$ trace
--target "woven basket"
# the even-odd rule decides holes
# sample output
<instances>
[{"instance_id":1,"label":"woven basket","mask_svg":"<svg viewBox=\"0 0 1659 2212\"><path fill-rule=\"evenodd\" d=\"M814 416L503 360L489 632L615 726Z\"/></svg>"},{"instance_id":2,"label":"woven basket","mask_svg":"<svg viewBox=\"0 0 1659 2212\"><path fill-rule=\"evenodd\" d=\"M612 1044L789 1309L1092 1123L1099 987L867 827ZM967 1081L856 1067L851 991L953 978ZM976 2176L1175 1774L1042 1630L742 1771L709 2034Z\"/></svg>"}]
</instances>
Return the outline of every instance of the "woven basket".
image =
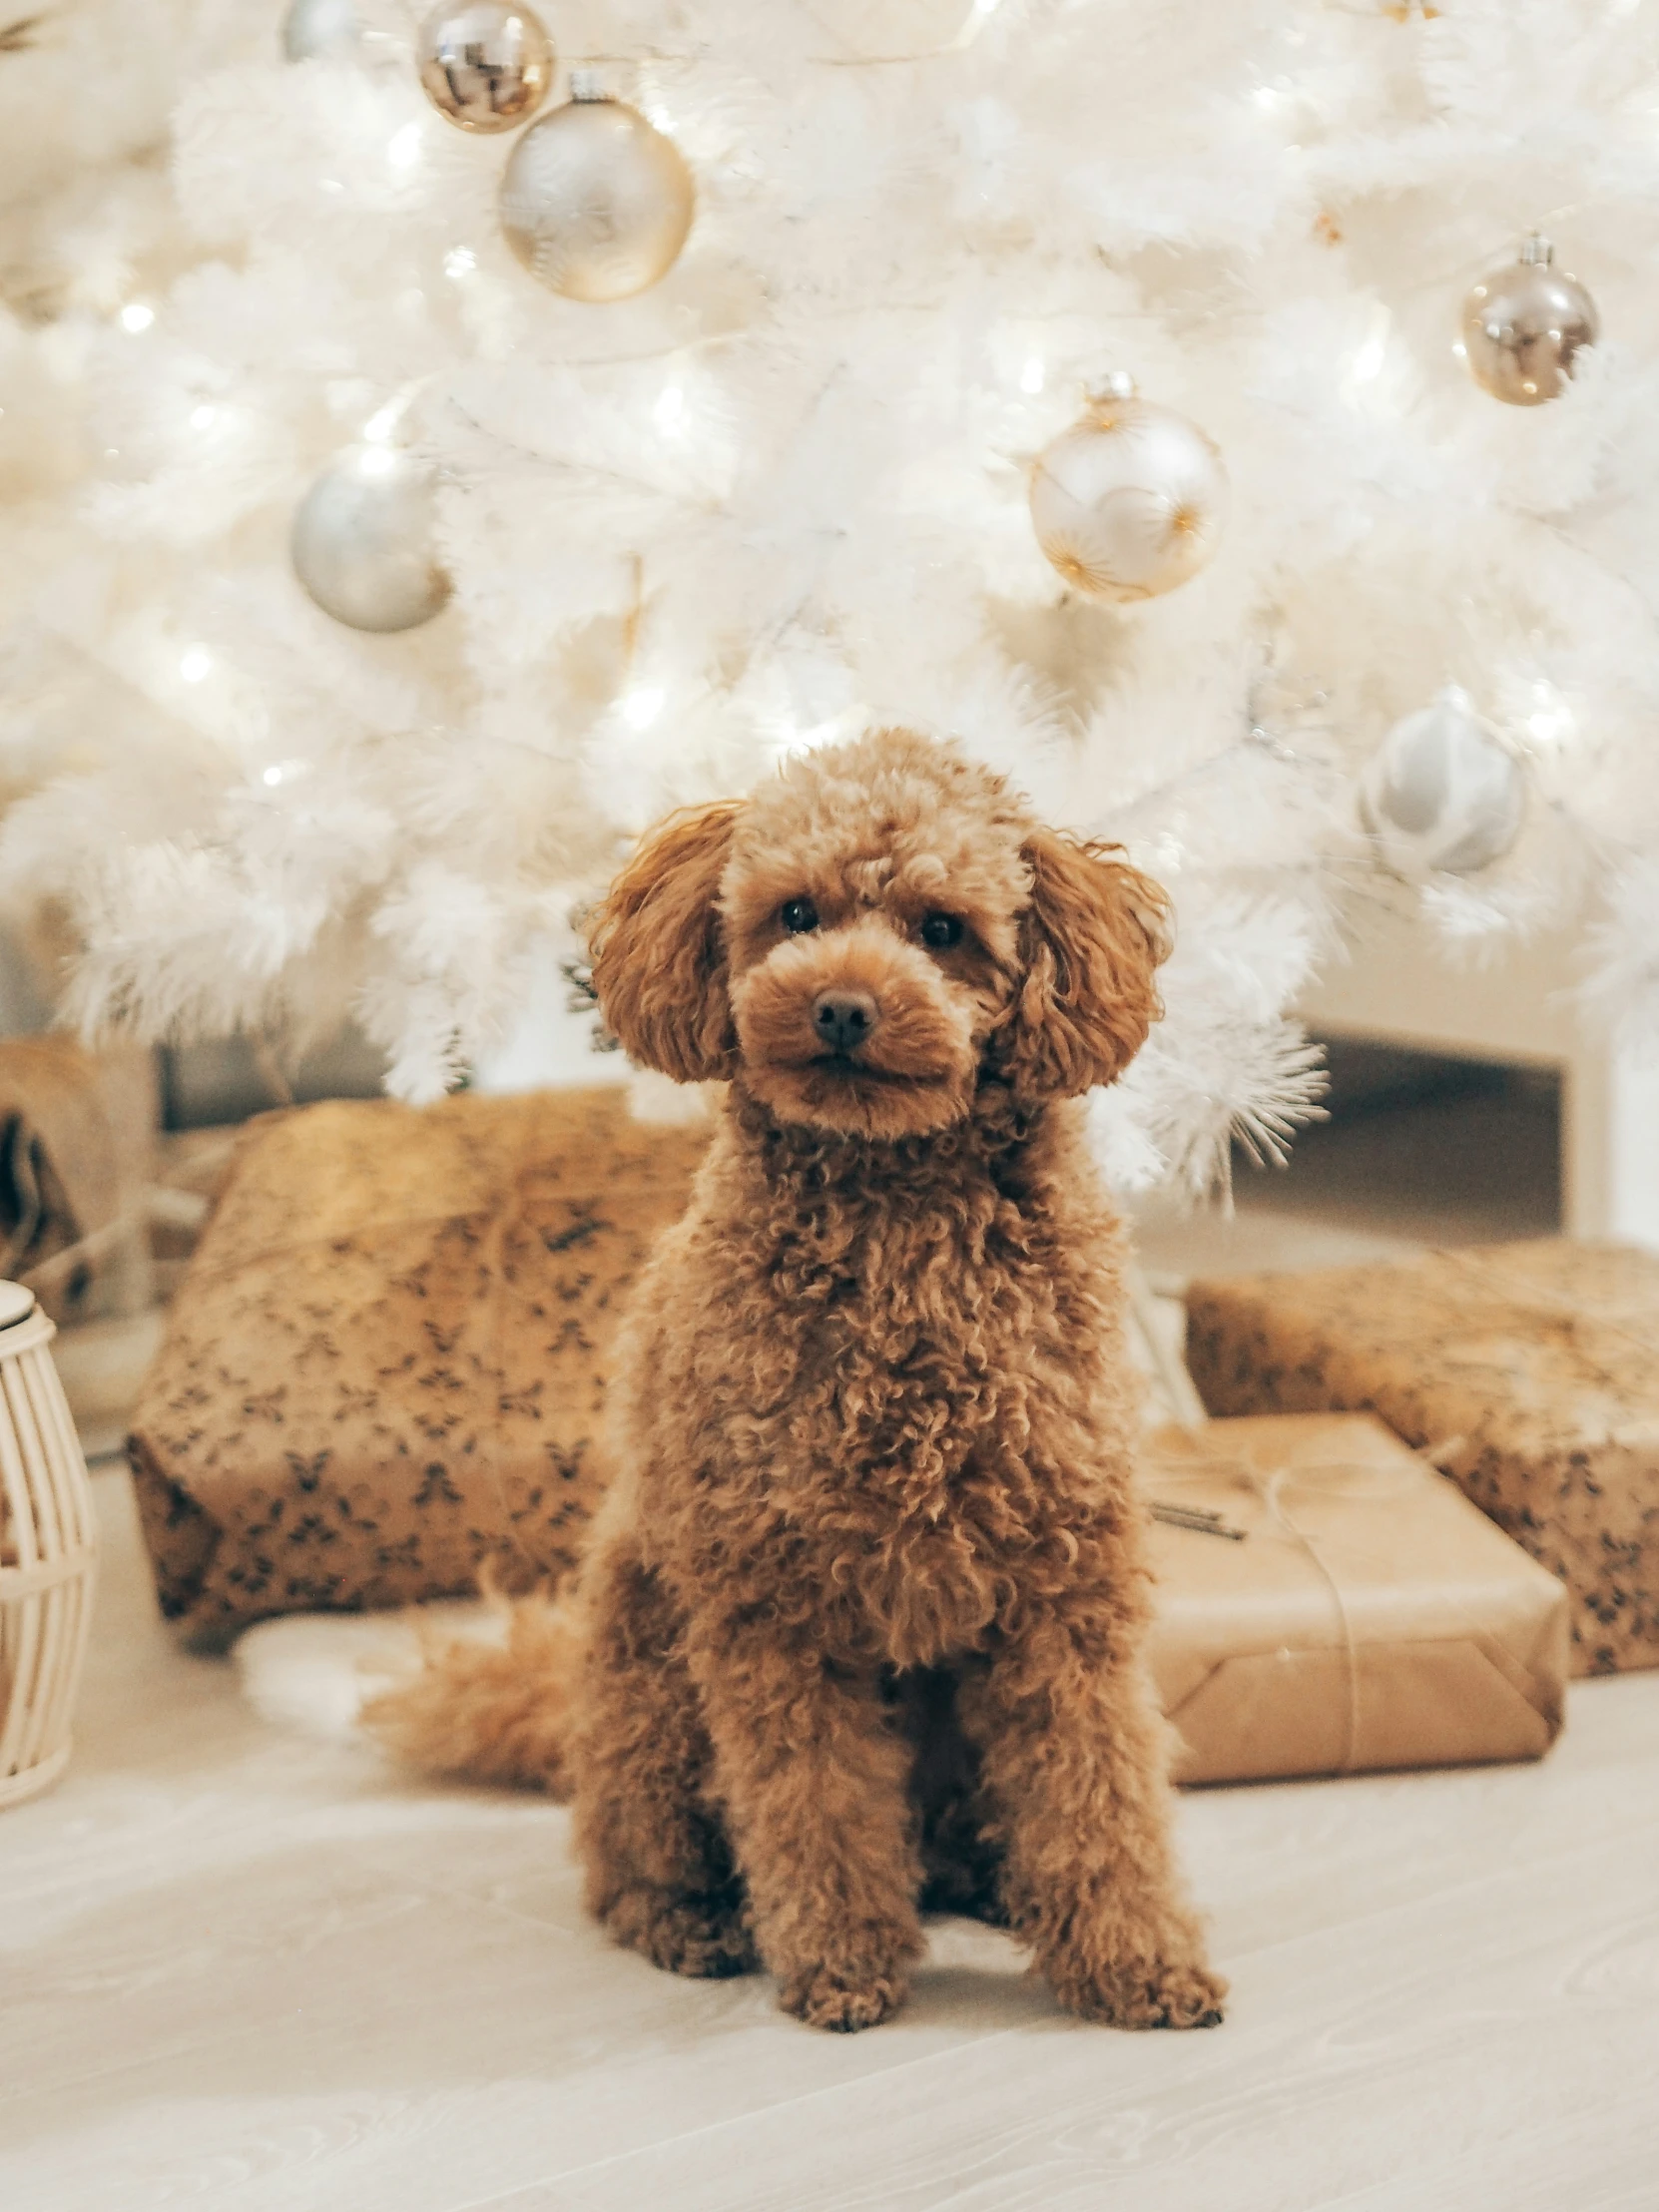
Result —
<instances>
[{"instance_id":1,"label":"woven basket","mask_svg":"<svg viewBox=\"0 0 1659 2212\"><path fill-rule=\"evenodd\" d=\"M0 1282L0 1809L48 1788L62 1772L70 1756L72 1712L87 1645L96 1563L95 1523L86 1465L50 1351L55 1327L21 1286Z\"/></svg>"}]
</instances>

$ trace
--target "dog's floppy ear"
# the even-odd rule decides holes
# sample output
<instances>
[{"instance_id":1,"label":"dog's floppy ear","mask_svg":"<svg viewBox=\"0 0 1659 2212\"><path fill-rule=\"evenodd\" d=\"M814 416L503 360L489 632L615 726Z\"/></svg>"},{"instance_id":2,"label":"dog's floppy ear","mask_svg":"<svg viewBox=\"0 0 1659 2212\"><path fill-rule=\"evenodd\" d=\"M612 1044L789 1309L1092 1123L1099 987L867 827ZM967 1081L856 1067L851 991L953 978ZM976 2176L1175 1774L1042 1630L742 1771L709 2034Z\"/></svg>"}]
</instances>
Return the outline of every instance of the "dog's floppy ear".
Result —
<instances>
[{"instance_id":1,"label":"dog's floppy ear","mask_svg":"<svg viewBox=\"0 0 1659 2212\"><path fill-rule=\"evenodd\" d=\"M1019 953L1023 972L1004 1036L1002 1062L1021 1101L1073 1096L1114 1079L1131 1060L1162 1011L1154 972L1173 947L1170 905L1162 888L1120 857L1121 848L1037 830L1021 848L1032 875L1031 895L1020 924Z\"/></svg>"},{"instance_id":2,"label":"dog's floppy ear","mask_svg":"<svg viewBox=\"0 0 1659 2212\"><path fill-rule=\"evenodd\" d=\"M725 946L716 901L741 802L722 802L676 814L646 835L607 893L588 926L593 982L603 1019L633 1059L684 1083L729 1076L737 1052L728 994Z\"/></svg>"}]
</instances>

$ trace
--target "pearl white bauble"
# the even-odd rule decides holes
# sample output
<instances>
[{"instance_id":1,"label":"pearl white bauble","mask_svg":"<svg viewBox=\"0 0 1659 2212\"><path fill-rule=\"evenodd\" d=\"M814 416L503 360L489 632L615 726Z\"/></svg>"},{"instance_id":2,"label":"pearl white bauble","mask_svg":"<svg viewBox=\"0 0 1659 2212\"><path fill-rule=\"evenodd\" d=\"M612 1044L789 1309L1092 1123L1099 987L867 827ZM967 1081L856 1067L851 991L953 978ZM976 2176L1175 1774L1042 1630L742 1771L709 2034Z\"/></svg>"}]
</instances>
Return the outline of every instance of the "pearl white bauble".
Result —
<instances>
[{"instance_id":1,"label":"pearl white bauble","mask_svg":"<svg viewBox=\"0 0 1659 2212\"><path fill-rule=\"evenodd\" d=\"M598 303L626 298L657 282L675 263L689 234L695 207L693 179L677 147L635 110L575 80L571 102L534 124L515 144L502 183L500 206L505 236L517 257L548 288L575 299Z\"/></svg>"},{"instance_id":2,"label":"pearl white bauble","mask_svg":"<svg viewBox=\"0 0 1659 2212\"><path fill-rule=\"evenodd\" d=\"M435 471L419 458L388 444L361 442L340 451L315 480L294 516L290 551L295 575L315 603L341 624L368 632L396 632L420 625L437 614L449 596L450 582L435 559Z\"/></svg>"},{"instance_id":3,"label":"pearl white bauble","mask_svg":"<svg viewBox=\"0 0 1659 2212\"><path fill-rule=\"evenodd\" d=\"M1385 863L1399 874L1417 876L1436 871L1467 874L1488 866L1511 847L1519 831L1526 794L1521 766L1483 728L1466 691L1453 685L1441 691L1431 705L1396 722L1361 777L1361 820L1375 836Z\"/></svg>"},{"instance_id":4,"label":"pearl white bauble","mask_svg":"<svg viewBox=\"0 0 1659 2212\"><path fill-rule=\"evenodd\" d=\"M1471 374L1491 395L1510 404L1535 405L1556 397L1572 373L1578 350L1595 344L1599 333L1599 313L1590 294L1574 277L1552 268L1553 252L1547 240L1535 236L1526 242L1517 261L1480 278L1465 297L1462 313L1462 345Z\"/></svg>"},{"instance_id":5,"label":"pearl white bauble","mask_svg":"<svg viewBox=\"0 0 1659 2212\"><path fill-rule=\"evenodd\" d=\"M539 108L552 81L554 56L546 30L531 8L504 0L440 0L416 33L416 54L421 84L439 113L462 130L481 135L515 129Z\"/></svg>"},{"instance_id":6,"label":"pearl white bauble","mask_svg":"<svg viewBox=\"0 0 1659 2212\"><path fill-rule=\"evenodd\" d=\"M292 62L350 53L358 43L361 30L353 0L292 0L282 21L281 38L285 60Z\"/></svg>"},{"instance_id":7,"label":"pearl white bauble","mask_svg":"<svg viewBox=\"0 0 1659 2212\"><path fill-rule=\"evenodd\" d=\"M1131 602L1158 596L1186 582L1209 561L1219 541L1228 507L1229 483L1219 450L1202 429L1172 409L1143 400L1124 379L1091 399L1086 415L1045 449L1031 470L1029 506L1039 547L1056 570L1077 590L1104 601Z\"/></svg>"}]
</instances>

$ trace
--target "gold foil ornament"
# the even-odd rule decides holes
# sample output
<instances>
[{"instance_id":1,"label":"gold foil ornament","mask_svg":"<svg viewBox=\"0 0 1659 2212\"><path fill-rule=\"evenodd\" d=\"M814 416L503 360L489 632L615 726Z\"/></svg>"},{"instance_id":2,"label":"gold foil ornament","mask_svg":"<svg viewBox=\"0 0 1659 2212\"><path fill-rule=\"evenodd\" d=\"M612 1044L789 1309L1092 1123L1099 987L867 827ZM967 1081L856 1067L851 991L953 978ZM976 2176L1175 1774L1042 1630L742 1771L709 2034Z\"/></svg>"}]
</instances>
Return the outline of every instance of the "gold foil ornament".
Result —
<instances>
[{"instance_id":1,"label":"gold foil ornament","mask_svg":"<svg viewBox=\"0 0 1659 2212\"><path fill-rule=\"evenodd\" d=\"M1219 541L1228 509L1229 483L1218 447L1196 424L1174 410L1138 398L1132 380L1118 374L1090 390L1086 415L1047 447L1030 470L1029 503L1033 526L1042 554L1071 586L1090 597L1121 603L1145 600L1178 588L1207 564Z\"/></svg>"},{"instance_id":2,"label":"gold foil ornament","mask_svg":"<svg viewBox=\"0 0 1659 2212\"><path fill-rule=\"evenodd\" d=\"M499 205L506 239L521 262L548 288L579 301L600 302L627 298L658 282L674 265L689 235L695 208L695 188L686 163L674 144L633 108L606 96L587 72L573 72L571 101L533 125L515 144L503 180Z\"/></svg>"},{"instance_id":3,"label":"gold foil ornament","mask_svg":"<svg viewBox=\"0 0 1659 2212\"><path fill-rule=\"evenodd\" d=\"M415 42L420 80L434 107L450 122L468 133L489 134L512 130L536 112L545 98L553 76L554 53L545 27L531 9L502 0L468 0L461 5L442 0L422 23Z\"/></svg>"},{"instance_id":4,"label":"gold foil ornament","mask_svg":"<svg viewBox=\"0 0 1659 2212\"><path fill-rule=\"evenodd\" d=\"M1517 405L1535 405L1556 397L1572 373L1578 350L1594 344L1599 334L1599 313L1589 292L1575 277L1554 269L1551 243L1536 234L1523 244L1517 261L1480 278L1467 293L1462 308L1461 341L1470 371L1480 386L1500 400Z\"/></svg>"}]
</instances>

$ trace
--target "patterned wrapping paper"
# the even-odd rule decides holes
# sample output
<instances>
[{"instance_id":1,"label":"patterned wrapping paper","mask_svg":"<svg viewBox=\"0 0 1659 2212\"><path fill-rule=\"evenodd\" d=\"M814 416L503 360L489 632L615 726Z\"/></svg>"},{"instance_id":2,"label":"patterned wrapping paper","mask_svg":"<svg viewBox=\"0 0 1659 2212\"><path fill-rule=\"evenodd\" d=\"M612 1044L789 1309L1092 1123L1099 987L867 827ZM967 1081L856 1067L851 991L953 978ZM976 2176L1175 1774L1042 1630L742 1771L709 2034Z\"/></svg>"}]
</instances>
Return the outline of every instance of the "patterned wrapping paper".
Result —
<instances>
[{"instance_id":1,"label":"patterned wrapping paper","mask_svg":"<svg viewBox=\"0 0 1659 2212\"><path fill-rule=\"evenodd\" d=\"M1246 1781L1538 1758L1561 1728L1568 1649L1568 1598L1561 1586L1374 1418L1353 1416L1286 1416L1212 1421L1200 1429L1167 1427L1147 1439L1141 1481L1155 1512L1151 1554L1158 1587L1149 1659L1163 1709L1180 1739L1173 1777L1183 1784Z\"/></svg>"},{"instance_id":2,"label":"patterned wrapping paper","mask_svg":"<svg viewBox=\"0 0 1659 2212\"><path fill-rule=\"evenodd\" d=\"M1188 1360L1205 1404L1213 1414L1373 1409L1410 1445L1428 1450L1479 1507L1570 1588L1573 1601L1573 1672L1591 1674L1659 1665L1659 1258L1628 1248L1544 1240L1468 1251L1431 1252L1398 1264L1195 1282L1188 1296Z\"/></svg>"},{"instance_id":3,"label":"patterned wrapping paper","mask_svg":"<svg viewBox=\"0 0 1659 2212\"><path fill-rule=\"evenodd\" d=\"M682 1213L708 1129L637 1125L618 1087L501 1098L456 1097L421 1111L389 1102L330 1102L254 1123L171 1313L166 1339L134 1418L129 1448L162 1608L203 1645L221 1644L254 1619L289 1610L389 1606L470 1591L485 1564L507 1588L556 1579L570 1567L605 1481L598 1440L607 1345L620 1303L658 1232Z\"/></svg>"}]
</instances>

